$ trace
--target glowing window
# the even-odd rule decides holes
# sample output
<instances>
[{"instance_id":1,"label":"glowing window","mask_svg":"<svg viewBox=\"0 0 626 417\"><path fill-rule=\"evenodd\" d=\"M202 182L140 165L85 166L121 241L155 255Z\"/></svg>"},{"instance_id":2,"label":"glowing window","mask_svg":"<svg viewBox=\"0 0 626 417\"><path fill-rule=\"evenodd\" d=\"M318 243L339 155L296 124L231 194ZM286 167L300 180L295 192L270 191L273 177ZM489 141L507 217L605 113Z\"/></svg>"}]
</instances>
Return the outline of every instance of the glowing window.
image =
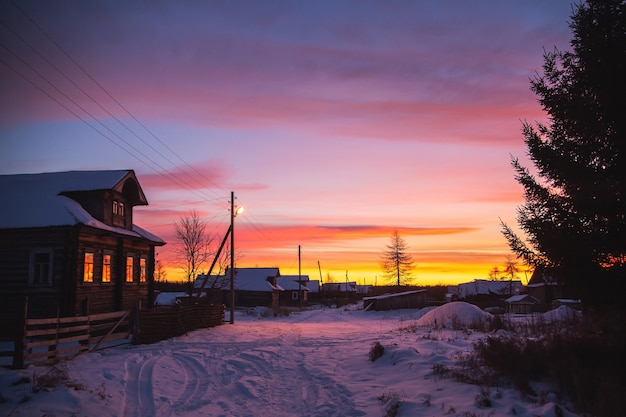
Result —
<instances>
[{"instance_id":1,"label":"glowing window","mask_svg":"<svg viewBox=\"0 0 626 417\"><path fill-rule=\"evenodd\" d=\"M103 257L102 281L104 283L110 283L111 281L111 255L107 254L106 253Z\"/></svg>"},{"instance_id":2,"label":"glowing window","mask_svg":"<svg viewBox=\"0 0 626 417\"><path fill-rule=\"evenodd\" d=\"M113 209L112 207L113 214L117 215L119 210L118 207L118 203L117 201L113 201Z\"/></svg>"},{"instance_id":3,"label":"glowing window","mask_svg":"<svg viewBox=\"0 0 626 417\"><path fill-rule=\"evenodd\" d=\"M92 252L85 252L84 257L83 280L83 282L93 282L94 259L94 253Z\"/></svg>"},{"instance_id":4,"label":"glowing window","mask_svg":"<svg viewBox=\"0 0 626 417\"><path fill-rule=\"evenodd\" d=\"M147 281L146 268L146 260L145 258L141 258L140 261L140 282L145 282Z\"/></svg>"},{"instance_id":5,"label":"glowing window","mask_svg":"<svg viewBox=\"0 0 626 417\"><path fill-rule=\"evenodd\" d=\"M132 256L128 256L126 260L126 282L131 284L134 280L133 271L133 258Z\"/></svg>"}]
</instances>

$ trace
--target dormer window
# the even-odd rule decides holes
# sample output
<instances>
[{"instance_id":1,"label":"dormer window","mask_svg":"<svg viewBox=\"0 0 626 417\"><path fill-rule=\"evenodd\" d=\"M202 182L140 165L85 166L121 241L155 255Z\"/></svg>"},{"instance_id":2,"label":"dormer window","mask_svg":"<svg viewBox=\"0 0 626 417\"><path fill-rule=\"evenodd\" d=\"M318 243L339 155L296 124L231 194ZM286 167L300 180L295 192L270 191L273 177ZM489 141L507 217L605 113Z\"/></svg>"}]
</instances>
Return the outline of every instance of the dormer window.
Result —
<instances>
[{"instance_id":1,"label":"dormer window","mask_svg":"<svg viewBox=\"0 0 626 417\"><path fill-rule=\"evenodd\" d=\"M118 216L122 216L123 217L125 213L124 203L120 201L115 200L114 202L113 200L113 214Z\"/></svg>"}]
</instances>

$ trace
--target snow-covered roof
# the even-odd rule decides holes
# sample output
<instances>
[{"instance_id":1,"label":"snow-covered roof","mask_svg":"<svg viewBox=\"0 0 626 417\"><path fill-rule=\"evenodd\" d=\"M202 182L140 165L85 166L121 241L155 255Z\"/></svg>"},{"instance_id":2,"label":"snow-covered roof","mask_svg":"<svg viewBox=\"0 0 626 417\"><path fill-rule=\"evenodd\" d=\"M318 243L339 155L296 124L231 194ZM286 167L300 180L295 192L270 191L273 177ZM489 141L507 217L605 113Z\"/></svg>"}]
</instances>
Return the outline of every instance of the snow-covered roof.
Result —
<instances>
[{"instance_id":1,"label":"snow-covered roof","mask_svg":"<svg viewBox=\"0 0 626 417\"><path fill-rule=\"evenodd\" d=\"M504 281L494 281L477 279L471 282L459 284L456 288L450 287L449 290L455 290L451 291L461 298L465 298L468 296L483 294L500 294L502 295L519 292L522 288L522 284L520 280Z\"/></svg>"},{"instance_id":2,"label":"snow-covered roof","mask_svg":"<svg viewBox=\"0 0 626 417\"><path fill-rule=\"evenodd\" d=\"M122 234L144 238L156 243L164 244L164 241L139 226L133 225L132 230L107 225L91 216L78 202L62 194L69 194L79 192L103 190L116 190L121 192L128 178L136 179L133 170L107 170L105 171L73 171L33 174L0 175L0 193L5 197L5 201L0 206L0 229L7 228L25 228L59 226L67 226L82 224L99 229L106 230ZM136 187L135 204L148 204L140 188Z\"/></svg>"},{"instance_id":3,"label":"snow-covered roof","mask_svg":"<svg viewBox=\"0 0 626 417\"><path fill-rule=\"evenodd\" d=\"M254 291L264 291L281 290L273 286L268 280L280 276L279 268L235 268L235 276L234 281L235 289L239 290ZM229 276L231 270L227 269L225 274Z\"/></svg>"},{"instance_id":4,"label":"snow-covered roof","mask_svg":"<svg viewBox=\"0 0 626 417\"><path fill-rule=\"evenodd\" d=\"M363 298L364 302L365 300L384 299L398 297L414 294L423 293L424 293L428 290L423 289L425 290L417 290L407 291L396 293L388 293L376 296L366 297Z\"/></svg>"},{"instance_id":5,"label":"snow-covered roof","mask_svg":"<svg viewBox=\"0 0 626 417\"><path fill-rule=\"evenodd\" d=\"M517 303L526 302L537 303L538 301L536 298L527 294L518 294L520 295L515 295L510 297L505 300L506 303Z\"/></svg>"},{"instance_id":6,"label":"snow-covered roof","mask_svg":"<svg viewBox=\"0 0 626 417\"><path fill-rule=\"evenodd\" d=\"M184 292L163 292L158 294L154 303L156 305L174 305L178 303L178 299L188 297L188 293Z\"/></svg>"},{"instance_id":7,"label":"snow-covered roof","mask_svg":"<svg viewBox=\"0 0 626 417\"><path fill-rule=\"evenodd\" d=\"M298 282L299 278L296 274L295 276L281 276L277 278L277 284L284 290L294 291L297 290L302 290L309 291L308 285L309 279L308 275L304 275L300 276L300 283Z\"/></svg>"}]
</instances>

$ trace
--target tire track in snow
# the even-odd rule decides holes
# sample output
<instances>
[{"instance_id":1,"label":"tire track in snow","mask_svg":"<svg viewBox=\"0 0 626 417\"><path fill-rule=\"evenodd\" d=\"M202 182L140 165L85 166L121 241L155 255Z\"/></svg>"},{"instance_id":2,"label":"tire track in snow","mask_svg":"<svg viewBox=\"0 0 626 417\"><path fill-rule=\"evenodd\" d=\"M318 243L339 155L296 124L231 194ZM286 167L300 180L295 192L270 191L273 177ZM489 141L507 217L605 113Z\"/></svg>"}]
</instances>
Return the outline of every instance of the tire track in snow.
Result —
<instances>
[{"instance_id":1,"label":"tire track in snow","mask_svg":"<svg viewBox=\"0 0 626 417\"><path fill-rule=\"evenodd\" d=\"M163 352L159 357L151 357L146 360L136 357L126 362L126 379L124 400L122 404L123 416L127 417L148 416L167 417L177 415L202 408L208 402L206 395L208 387L207 383L210 377L203 364L193 357L191 353L182 352L174 353ZM155 374L159 373L182 374L182 381L176 392L161 392L159 396L155 395L157 390ZM172 400L167 396L176 394L176 398Z\"/></svg>"},{"instance_id":2,"label":"tire track in snow","mask_svg":"<svg viewBox=\"0 0 626 417\"><path fill-rule=\"evenodd\" d=\"M251 416L255 415L323 417L336 416L363 416L363 412L357 410L354 401L354 394L346 387L339 383L325 369L317 369L308 359L306 351L299 346L301 334L299 328L291 328L274 338L265 339L253 345L247 346L243 349L223 345L218 349L216 343L210 346L212 358L206 362L216 364L210 371L214 376L214 383L211 389L212 397L220 400L212 405L218 407L214 415L233 416Z\"/></svg>"},{"instance_id":3,"label":"tire track in snow","mask_svg":"<svg viewBox=\"0 0 626 417\"><path fill-rule=\"evenodd\" d=\"M174 353L174 358L183 369L185 374L185 385L182 393L174 402L172 407L175 412L182 412L200 409L204 405L208 402L206 397L210 376L206 370L205 366L187 352Z\"/></svg>"},{"instance_id":4,"label":"tire track in snow","mask_svg":"<svg viewBox=\"0 0 626 417\"><path fill-rule=\"evenodd\" d=\"M128 417L133 417L141 415L155 415L153 387L153 373L155 364L159 358L151 357L140 362L141 358L135 357L125 362L126 375L125 394L122 404L123 416Z\"/></svg>"}]
</instances>

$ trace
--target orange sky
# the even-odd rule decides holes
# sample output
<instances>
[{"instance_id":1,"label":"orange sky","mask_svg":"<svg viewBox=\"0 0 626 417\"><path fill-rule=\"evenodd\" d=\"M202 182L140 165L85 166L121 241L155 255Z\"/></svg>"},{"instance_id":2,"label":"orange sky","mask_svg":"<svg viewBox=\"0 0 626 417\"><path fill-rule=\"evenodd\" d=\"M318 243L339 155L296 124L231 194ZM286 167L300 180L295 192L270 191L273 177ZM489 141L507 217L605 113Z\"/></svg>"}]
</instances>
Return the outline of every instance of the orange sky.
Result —
<instances>
[{"instance_id":1,"label":"orange sky","mask_svg":"<svg viewBox=\"0 0 626 417\"><path fill-rule=\"evenodd\" d=\"M90 169L134 169L151 205L136 209L135 222L169 242L157 251L170 279L181 279L183 273L174 255L176 246L173 223L194 209L207 221L207 231L219 241L228 228L230 191L247 211L236 219L236 244L240 266L279 267L282 274L298 274L298 245L302 246L302 272L317 280L319 260L323 278L382 284L380 257L394 229L407 239L415 265L416 284L449 284L486 277L494 266L503 267L510 253L500 232L500 219L513 226L522 195L509 162L512 156L525 160L521 122L545 119L529 87L529 79L541 69L543 50L568 48L570 1L494 2L490 1L300 2L257 1L147 4L112 1L45 3L26 0L18 6L9 1L0 6L5 25L0 31L0 109L0 174Z\"/></svg>"}]
</instances>

